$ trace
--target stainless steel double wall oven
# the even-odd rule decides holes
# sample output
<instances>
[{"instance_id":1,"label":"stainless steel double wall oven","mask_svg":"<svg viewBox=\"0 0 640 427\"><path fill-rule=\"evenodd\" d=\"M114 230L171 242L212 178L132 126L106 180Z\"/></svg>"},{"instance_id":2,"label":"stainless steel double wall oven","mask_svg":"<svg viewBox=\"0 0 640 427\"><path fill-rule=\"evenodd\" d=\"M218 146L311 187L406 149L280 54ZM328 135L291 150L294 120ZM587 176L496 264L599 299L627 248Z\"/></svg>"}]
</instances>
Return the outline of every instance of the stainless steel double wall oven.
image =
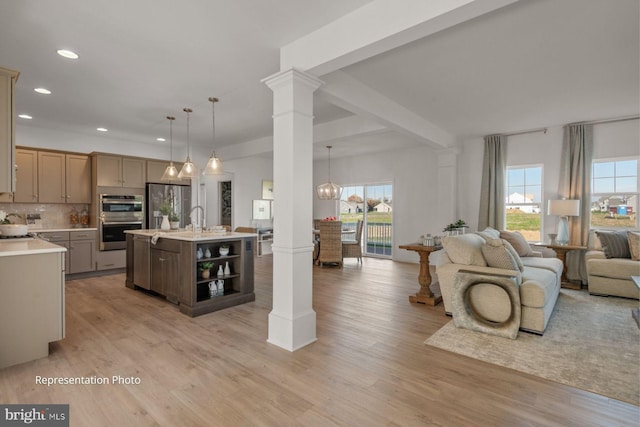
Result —
<instances>
[{"instance_id":1,"label":"stainless steel double wall oven","mask_svg":"<svg viewBox=\"0 0 640 427\"><path fill-rule=\"evenodd\" d=\"M99 207L99 235L100 239L99 248L102 251L126 249L126 236L125 231L142 229L144 221L144 195L136 195L100 194L98 203Z\"/></svg>"}]
</instances>

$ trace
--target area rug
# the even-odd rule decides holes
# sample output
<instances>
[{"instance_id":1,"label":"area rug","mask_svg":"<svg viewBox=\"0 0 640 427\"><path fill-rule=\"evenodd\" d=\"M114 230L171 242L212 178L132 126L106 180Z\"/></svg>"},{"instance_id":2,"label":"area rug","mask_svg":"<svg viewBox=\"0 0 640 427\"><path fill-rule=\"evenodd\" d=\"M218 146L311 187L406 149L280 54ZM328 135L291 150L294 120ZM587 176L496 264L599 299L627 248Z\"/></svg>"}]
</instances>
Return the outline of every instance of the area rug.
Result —
<instances>
[{"instance_id":1,"label":"area rug","mask_svg":"<svg viewBox=\"0 0 640 427\"><path fill-rule=\"evenodd\" d=\"M557 303L544 335L540 336L520 331L516 340L499 337L456 328L452 320L426 340L425 344L494 364L530 374L640 406L640 331L631 315L631 309L638 306L638 301L620 298L591 296L585 291L562 289Z\"/></svg>"}]
</instances>

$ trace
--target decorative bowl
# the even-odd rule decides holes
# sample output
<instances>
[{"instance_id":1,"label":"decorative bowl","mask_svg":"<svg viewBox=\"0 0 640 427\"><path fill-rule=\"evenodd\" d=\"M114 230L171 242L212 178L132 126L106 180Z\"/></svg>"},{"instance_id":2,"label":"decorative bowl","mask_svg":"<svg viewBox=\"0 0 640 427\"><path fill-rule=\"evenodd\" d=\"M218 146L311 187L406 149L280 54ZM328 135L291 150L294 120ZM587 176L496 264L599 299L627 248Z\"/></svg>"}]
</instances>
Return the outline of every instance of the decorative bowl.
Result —
<instances>
[{"instance_id":1,"label":"decorative bowl","mask_svg":"<svg viewBox=\"0 0 640 427\"><path fill-rule=\"evenodd\" d=\"M28 226L24 224L0 224L0 233L4 236L26 236L28 233Z\"/></svg>"},{"instance_id":2,"label":"decorative bowl","mask_svg":"<svg viewBox=\"0 0 640 427\"><path fill-rule=\"evenodd\" d=\"M229 248L221 248L223 247L219 248L219 252L220 256L227 256L229 253Z\"/></svg>"}]
</instances>

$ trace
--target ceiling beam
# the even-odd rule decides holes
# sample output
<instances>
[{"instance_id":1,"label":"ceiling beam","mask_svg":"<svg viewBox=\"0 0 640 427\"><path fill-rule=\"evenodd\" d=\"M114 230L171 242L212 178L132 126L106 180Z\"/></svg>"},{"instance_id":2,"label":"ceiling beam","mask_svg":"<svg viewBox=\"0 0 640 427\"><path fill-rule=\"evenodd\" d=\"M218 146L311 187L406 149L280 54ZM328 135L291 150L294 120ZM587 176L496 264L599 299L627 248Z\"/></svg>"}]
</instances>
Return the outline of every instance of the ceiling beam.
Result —
<instances>
[{"instance_id":1,"label":"ceiling beam","mask_svg":"<svg viewBox=\"0 0 640 427\"><path fill-rule=\"evenodd\" d=\"M518 1L514 0L376 0L280 48L280 70L296 68L321 76L430 35Z\"/></svg>"},{"instance_id":2,"label":"ceiling beam","mask_svg":"<svg viewBox=\"0 0 640 427\"><path fill-rule=\"evenodd\" d=\"M317 96L327 101L351 112L426 143L435 148L448 148L457 144L454 136L427 120L362 83L345 72L337 71L323 77L325 84L318 89Z\"/></svg>"},{"instance_id":3,"label":"ceiling beam","mask_svg":"<svg viewBox=\"0 0 640 427\"><path fill-rule=\"evenodd\" d=\"M380 132L386 130L386 127L356 115L316 125L313 126L314 140L314 144L326 144L333 141ZM270 136L240 143L224 146L216 150L220 158L224 160L230 160L248 157L268 154L273 152L273 138Z\"/></svg>"}]
</instances>

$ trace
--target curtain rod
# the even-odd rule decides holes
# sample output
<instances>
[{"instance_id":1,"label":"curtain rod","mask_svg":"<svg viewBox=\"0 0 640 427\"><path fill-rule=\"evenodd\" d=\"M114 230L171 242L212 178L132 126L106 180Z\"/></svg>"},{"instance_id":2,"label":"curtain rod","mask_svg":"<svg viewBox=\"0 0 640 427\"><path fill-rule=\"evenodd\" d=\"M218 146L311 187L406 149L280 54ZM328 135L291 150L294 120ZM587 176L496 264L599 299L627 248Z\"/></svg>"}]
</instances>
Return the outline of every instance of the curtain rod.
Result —
<instances>
[{"instance_id":1,"label":"curtain rod","mask_svg":"<svg viewBox=\"0 0 640 427\"><path fill-rule=\"evenodd\" d=\"M546 134L547 130L547 128L537 128L539 129L535 129L523 131L508 133L501 133L497 135L506 136L512 136L526 134L533 133L542 132Z\"/></svg>"},{"instance_id":2,"label":"curtain rod","mask_svg":"<svg viewBox=\"0 0 640 427\"><path fill-rule=\"evenodd\" d=\"M632 116L620 117L616 118L604 119L588 121L579 122L571 123L567 126L573 125L586 124L596 124L609 123L640 119L640 115L636 115Z\"/></svg>"}]
</instances>

